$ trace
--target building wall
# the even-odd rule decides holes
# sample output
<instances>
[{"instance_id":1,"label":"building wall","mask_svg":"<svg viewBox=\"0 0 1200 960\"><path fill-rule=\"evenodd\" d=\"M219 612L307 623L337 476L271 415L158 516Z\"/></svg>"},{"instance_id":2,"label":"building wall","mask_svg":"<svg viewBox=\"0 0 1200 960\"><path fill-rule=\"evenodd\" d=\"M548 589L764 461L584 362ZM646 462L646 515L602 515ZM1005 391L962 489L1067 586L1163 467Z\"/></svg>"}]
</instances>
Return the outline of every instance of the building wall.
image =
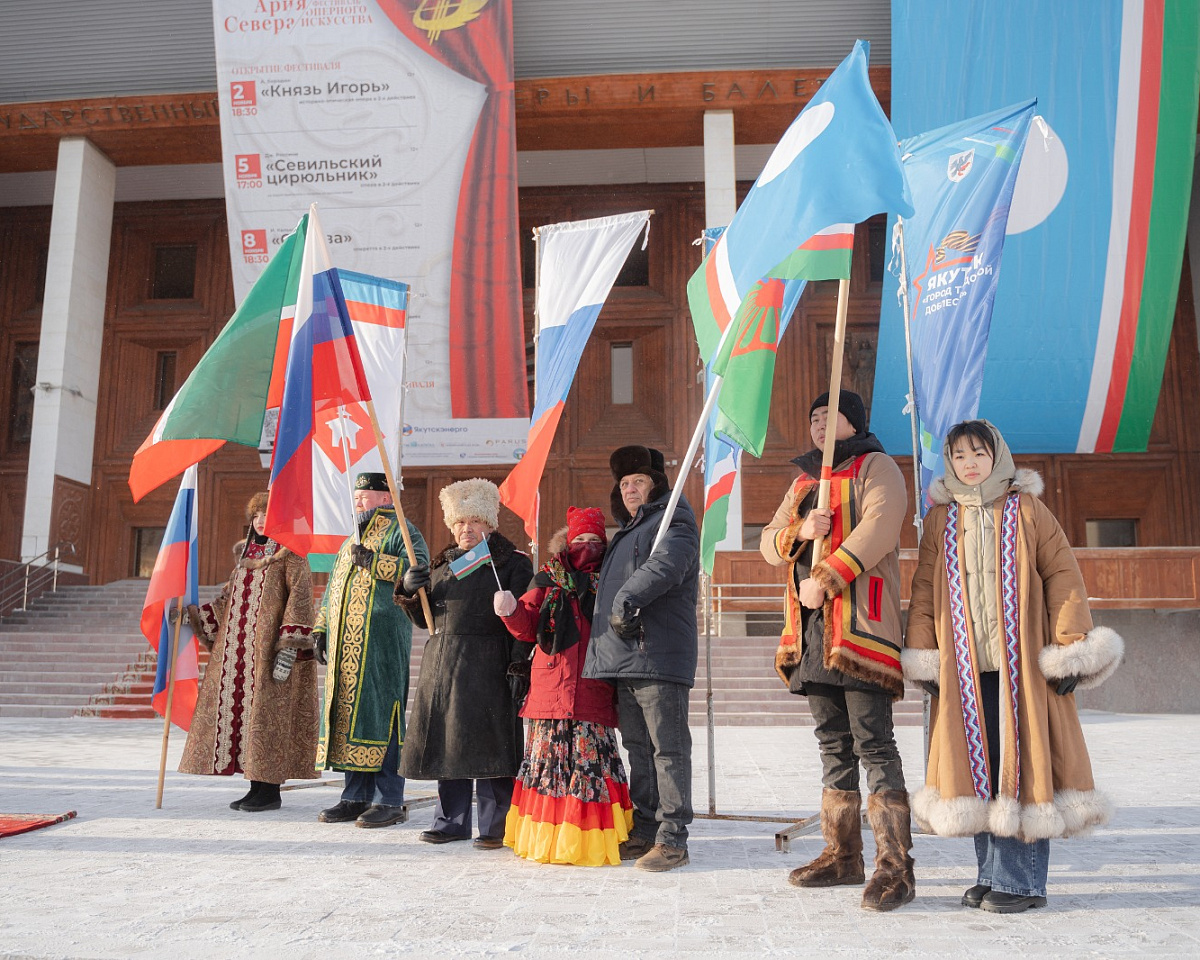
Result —
<instances>
[{"instance_id":1,"label":"building wall","mask_svg":"<svg viewBox=\"0 0 1200 960\"><path fill-rule=\"evenodd\" d=\"M612 292L583 356L543 481L543 544L561 523L568 505L607 507L612 484L607 457L615 446L639 441L662 449L674 478L702 404L701 372L685 296L685 282L700 260L693 242L703 223L703 190L700 184L631 184L588 187L540 187L521 190L527 355L532 366L532 228L542 224L647 208L655 209L640 280L634 267ZM163 526L175 495L171 484L133 505L126 481L131 456L156 422L160 394L172 395L234 310L221 200L118 203L115 209L92 483L71 517L64 517L93 583L134 575L136 529ZM1200 388L1200 363L1186 261L1173 339L1150 448L1145 454L1020 456L1017 460L1044 473L1047 500L1076 546L1085 546L1087 519L1136 518L1141 546L1200 544L1200 425L1189 413ZM14 371L22 344L36 343L50 211L45 207L0 209L0 417L0 558L17 556L28 449L13 439L18 400ZM762 460L746 460L743 505L748 543L772 514L796 470L788 460L809 447L806 410L812 397L827 388L837 284L811 283L780 349L770 431ZM202 580L223 580L231 562L230 547L242 535L244 503L267 479L255 451L231 445L204 462L201 470ZM883 224L877 219L858 228L843 384L871 401L883 263ZM403 505L436 550L449 543L435 493L464 474L448 467L406 470ZM189 297L155 297L155 263L161 249L195 247L194 287ZM633 359L632 404L613 396L613 345L629 345ZM519 521L505 510L501 529L517 543L524 541ZM694 469L684 488L693 506L701 503L700 471ZM161 354L176 354L173 381L160 387ZM476 471L499 482L505 466ZM914 529L905 525L903 543L915 545Z\"/></svg>"}]
</instances>

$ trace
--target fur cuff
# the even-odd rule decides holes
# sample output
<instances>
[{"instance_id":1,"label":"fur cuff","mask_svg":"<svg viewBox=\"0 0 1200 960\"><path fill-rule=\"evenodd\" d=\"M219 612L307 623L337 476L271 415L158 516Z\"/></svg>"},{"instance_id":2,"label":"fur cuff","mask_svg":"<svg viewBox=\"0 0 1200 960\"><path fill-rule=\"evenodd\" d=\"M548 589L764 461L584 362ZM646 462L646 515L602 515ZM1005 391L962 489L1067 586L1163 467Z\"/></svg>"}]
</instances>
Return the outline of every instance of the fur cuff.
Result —
<instances>
[{"instance_id":1,"label":"fur cuff","mask_svg":"<svg viewBox=\"0 0 1200 960\"><path fill-rule=\"evenodd\" d=\"M1124 654L1124 640L1110 627L1099 626L1093 628L1082 640L1066 645L1052 644L1042 649L1039 655L1039 665L1045 678L1056 680L1076 676L1081 678L1078 689L1083 690L1096 688L1111 676L1120 664Z\"/></svg>"},{"instance_id":2,"label":"fur cuff","mask_svg":"<svg viewBox=\"0 0 1200 960\"><path fill-rule=\"evenodd\" d=\"M1112 805L1101 792L1064 789L1056 792L1052 803L1021 805L1012 797L1000 797L988 802L972 796L943 798L935 787L926 786L912 796L912 813L922 829L940 836L968 836L987 831L998 836L1015 837L1027 842L1043 839L1077 836L1108 822L1112 815Z\"/></svg>"},{"instance_id":3,"label":"fur cuff","mask_svg":"<svg viewBox=\"0 0 1200 960\"><path fill-rule=\"evenodd\" d=\"M940 651L932 649L903 648L900 657L904 678L916 682L938 682L940 678Z\"/></svg>"},{"instance_id":4,"label":"fur cuff","mask_svg":"<svg viewBox=\"0 0 1200 960\"><path fill-rule=\"evenodd\" d=\"M787 644L781 643L777 649L774 662L775 670L785 685L790 686L790 674L800 665L801 653L799 646L794 643Z\"/></svg>"},{"instance_id":5,"label":"fur cuff","mask_svg":"<svg viewBox=\"0 0 1200 960\"><path fill-rule=\"evenodd\" d=\"M285 624L281 628L278 640L275 645L276 652L286 648L290 648L300 651L314 649L315 643L311 635L311 627L293 624Z\"/></svg>"},{"instance_id":6,"label":"fur cuff","mask_svg":"<svg viewBox=\"0 0 1200 960\"><path fill-rule=\"evenodd\" d=\"M848 584L826 561L822 561L811 569L811 576L824 588L827 598L832 598L842 593Z\"/></svg>"},{"instance_id":7,"label":"fur cuff","mask_svg":"<svg viewBox=\"0 0 1200 960\"><path fill-rule=\"evenodd\" d=\"M923 830L941 836L970 836L988 830L988 803L975 797L962 797L943 799L936 787L926 786L911 796L911 806L914 817Z\"/></svg>"},{"instance_id":8,"label":"fur cuff","mask_svg":"<svg viewBox=\"0 0 1200 960\"><path fill-rule=\"evenodd\" d=\"M1082 791L1071 789L1063 789L1055 793L1054 803L1064 823L1064 830L1062 835L1066 837L1083 835L1089 832L1095 827L1107 824L1112 818L1114 811L1112 803L1105 794L1098 790Z\"/></svg>"}]
</instances>

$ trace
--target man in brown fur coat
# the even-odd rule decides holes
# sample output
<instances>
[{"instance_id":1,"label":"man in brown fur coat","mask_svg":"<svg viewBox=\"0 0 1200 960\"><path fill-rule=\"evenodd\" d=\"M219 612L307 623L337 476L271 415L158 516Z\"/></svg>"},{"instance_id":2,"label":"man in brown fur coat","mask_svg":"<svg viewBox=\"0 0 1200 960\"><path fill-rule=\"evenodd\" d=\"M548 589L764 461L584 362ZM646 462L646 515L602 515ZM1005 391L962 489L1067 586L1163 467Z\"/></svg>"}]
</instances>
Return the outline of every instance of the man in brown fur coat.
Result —
<instances>
[{"instance_id":1,"label":"man in brown fur coat","mask_svg":"<svg viewBox=\"0 0 1200 960\"><path fill-rule=\"evenodd\" d=\"M864 882L859 761L866 769L869 792L867 810L876 842L876 869L862 896L863 908L888 911L911 901L915 894L907 791L893 730L892 701L904 695L899 658L902 639L899 594L899 535L906 511L906 489L900 470L868 429L865 408L858 394L842 390L836 422L827 429L836 429L829 509L816 507L828 415L828 394L819 395L810 408L810 433L816 449L794 460L802 471L761 536L761 553L771 565L789 565L785 626L775 667L792 692L807 696L823 761L821 824L826 846L816 860L791 872L788 882L801 887L821 887ZM813 541L825 538L820 561L813 565Z\"/></svg>"}]
</instances>

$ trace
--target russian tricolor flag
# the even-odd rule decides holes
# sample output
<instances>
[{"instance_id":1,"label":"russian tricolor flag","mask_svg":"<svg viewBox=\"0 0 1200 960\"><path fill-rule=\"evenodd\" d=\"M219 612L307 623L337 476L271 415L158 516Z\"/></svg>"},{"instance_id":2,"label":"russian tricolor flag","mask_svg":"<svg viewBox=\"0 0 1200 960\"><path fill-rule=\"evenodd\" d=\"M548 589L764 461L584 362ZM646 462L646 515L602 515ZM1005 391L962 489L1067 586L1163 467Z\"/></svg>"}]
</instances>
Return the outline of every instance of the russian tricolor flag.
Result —
<instances>
[{"instance_id":1,"label":"russian tricolor flag","mask_svg":"<svg viewBox=\"0 0 1200 960\"><path fill-rule=\"evenodd\" d=\"M318 409L333 404L348 405L371 398L338 274L332 267L314 203L310 210L296 308L272 464L266 526L270 536L302 556L314 551L314 470L313 449Z\"/></svg>"},{"instance_id":2,"label":"russian tricolor flag","mask_svg":"<svg viewBox=\"0 0 1200 960\"><path fill-rule=\"evenodd\" d=\"M525 528L531 539L536 540L539 484L562 412L581 357L599 313L636 238L648 225L651 210L621 215L549 225L538 229L538 289L536 295L538 329L535 401L525 454L499 488L502 502L525 520Z\"/></svg>"},{"instance_id":3,"label":"russian tricolor flag","mask_svg":"<svg viewBox=\"0 0 1200 960\"><path fill-rule=\"evenodd\" d=\"M171 722L188 731L195 710L198 688L198 651L197 642L183 614L183 608L198 601L197 512L196 494L197 468L193 463L184 473L179 490L150 579L141 619L141 631L158 654L158 664L152 698L153 709L162 716L166 713L167 689L176 627L167 620L171 602L178 601L180 618L179 648L175 656L174 694L171 699Z\"/></svg>"}]
</instances>

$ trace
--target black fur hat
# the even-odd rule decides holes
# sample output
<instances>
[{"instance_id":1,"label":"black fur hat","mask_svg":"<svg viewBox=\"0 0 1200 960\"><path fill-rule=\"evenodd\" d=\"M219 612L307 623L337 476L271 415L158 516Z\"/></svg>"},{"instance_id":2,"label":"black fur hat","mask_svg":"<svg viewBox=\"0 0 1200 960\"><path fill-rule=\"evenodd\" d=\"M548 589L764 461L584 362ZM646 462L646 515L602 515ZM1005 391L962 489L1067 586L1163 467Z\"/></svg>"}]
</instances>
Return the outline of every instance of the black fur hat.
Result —
<instances>
[{"instance_id":1,"label":"black fur hat","mask_svg":"<svg viewBox=\"0 0 1200 960\"><path fill-rule=\"evenodd\" d=\"M642 474L648 476L653 480L654 486L650 499L657 500L669 491L669 484L665 471L665 458L659 450L639 445L629 445L617 449L610 455L610 469L616 482L610 496L610 506L613 518L622 524L628 522L630 515L623 502L620 492L620 482L622 478L634 474Z\"/></svg>"},{"instance_id":2,"label":"black fur hat","mask_svg":"<svg viewBox=\"0 0 1200 960\"><path fill-rule=\"evenodd\" d=\"M665 481L665 462L663 454L656 449L638 445L629 445L617 449L610 455L610 468L614 478L618 483L623 477L638 473L650 476L657 480L656 473L662 475Z\"/></svg>"}]
</instances>

